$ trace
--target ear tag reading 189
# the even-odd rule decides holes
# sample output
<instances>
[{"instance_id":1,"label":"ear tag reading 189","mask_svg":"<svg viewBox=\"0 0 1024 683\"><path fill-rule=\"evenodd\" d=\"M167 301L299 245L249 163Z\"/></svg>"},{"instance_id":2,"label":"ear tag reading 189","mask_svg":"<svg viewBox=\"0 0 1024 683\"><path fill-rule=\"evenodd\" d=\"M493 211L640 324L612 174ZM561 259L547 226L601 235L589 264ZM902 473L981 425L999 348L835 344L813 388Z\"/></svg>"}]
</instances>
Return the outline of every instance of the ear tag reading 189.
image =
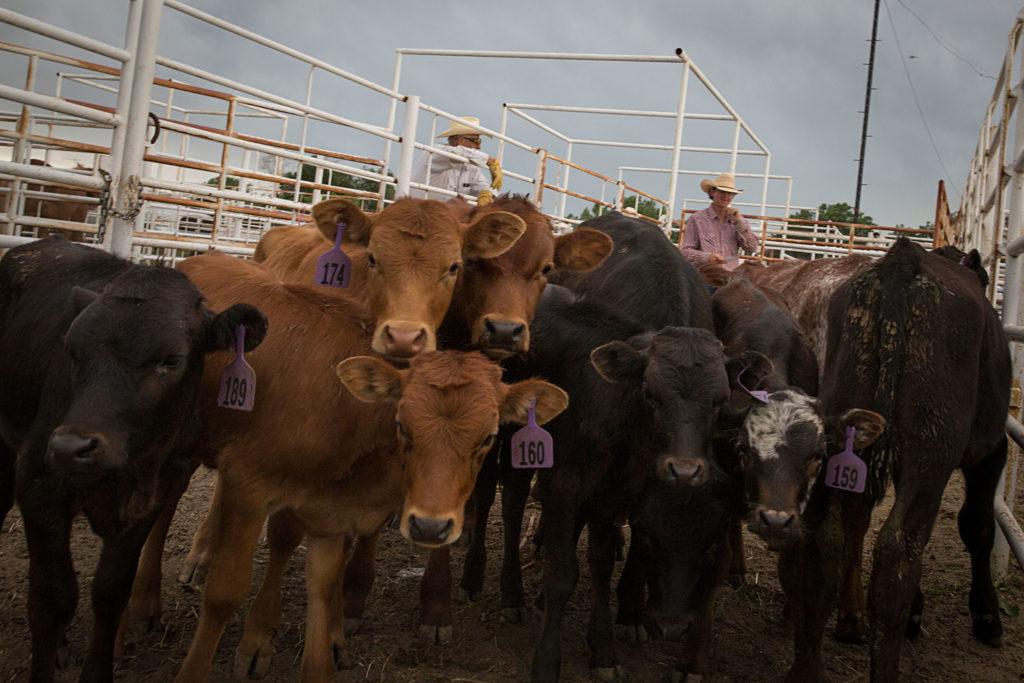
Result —
<instances>
[{"instance_id":1,"label":"ear tag reading 189","mask_svg":"<svg viewBox=\"0 0 1024 683\"><path fill-rule=\"evenodd\" d=\"M244 360L244 351L245 329L243 325L239 325L236 332L235 359L223 370L217 402L219 406L227 408L245 411L252 411L254 404L256 379L254 369Z\"/></svg>"},{"instance_id":2,"label":"ear tag reading 189","mask_svg":"<svg viewBox=\"0 0 1024 683\"><path fill-rule=\"evenodd\" d=\"M551 434L536 423L535 406L537 401L532 401L528 410L528 424L514 434L511 441L511 452L510 456L512 467L518 469L545 469L553 466L553 440Z\"/></svg>"},{"instance_id":3,"label":"ear tag reading 189","mask_svg":"<svg viewBox=\"0 0 1024 683\"><path fill-rule=\"evenodd\" d=\"M831 456L828 461L825 484L832 488L862 494L865 489L867 474L867 467L865 463L853 450L853 443L856 432L856 427L846 427L846 443L843 451Z\"/></svg>"},{"instance_id":4,"label":"ear tag reading 189","mask_svg":"<svg viewBox=\"0 0 1024 683\"><path fill-rule=\"evenodd\" d=\"M352 266L350 259L340 248L342 237L346 226L345 222L338 222L336 228L335 243L333 247L318 258L314 278L315 284L340 288L348 287Z\"/></svg>"},{"instance_id":5,"label":"ear tag reading 189","mask_svg":"<svg viewBox=\"0 0 1024 683\"><path fill-rule=\"evenodd\" d=\"M765 404L769 402L768 397L769 395L767 391L763 390L750 390L743 384L740 378L749 367L749 366L741 370L737 376L736 381L739 387L755 399Z\"/></svg>"}]
</instances>

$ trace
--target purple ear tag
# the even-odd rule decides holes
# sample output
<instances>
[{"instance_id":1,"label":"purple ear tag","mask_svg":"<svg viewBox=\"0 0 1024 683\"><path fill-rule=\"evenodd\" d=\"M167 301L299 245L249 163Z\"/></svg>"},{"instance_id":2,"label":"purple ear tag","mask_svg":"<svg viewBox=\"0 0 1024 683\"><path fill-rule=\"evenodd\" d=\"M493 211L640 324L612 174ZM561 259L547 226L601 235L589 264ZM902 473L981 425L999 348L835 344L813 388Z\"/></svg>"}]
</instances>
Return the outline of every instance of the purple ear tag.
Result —
<instances>
[{"instance_id":1,"label":"purple ear tag","mask_svg":"<svg viewBox=\"0 0 1024 683\"><path fill-rule=\"evenodd\" d=\"M243 325L239 325L236 332L235 359L223 370L217 401L219 406L232 409L246 411L252 411L254 406L256 377L253 369L244 358L244 349L245 329Z\"/></svg>"},{"instance_id":2,"label":"purple ear tag","mask_svg":"<svg viewBox=\"0 0 1024 683\"><path fill-rule=\"evenodd\" d=\"M828 460L825 483L829 487L849 492L862 493L865 489L867 474L867 467L865 463L853 450L853 443L856 432L856 427L846 427L846 443L843 451L831 456Z\"/></svg>"},{"instance_id":3,"label":"purple ear tag","mask_svg":"<svg viewBox=\"0 0 1024 683\"><path fill-rule=\"evenodd\" d=\"M511 463L513 468L520 469L545 469L553 467L553 440L551 434L536 423L535 406L537 401L532 401L528 410L528 423L514 434L511 440Z\"/></svg>"},{"instance_id":4,"label":"purple ear tag","mask_svg":"<svg viewBox=\"0 0 1024 683\"><path fill-rule=\"evenodd\" d=\"M341 250L340 245L346 226L345 222L337 222L335 242L333 247L318 258L314 278L315 284L339 288L348 287L352 266L351 261L347 255Z\"/></svg>"},{"instance_id":5,"label":"purple ear tag","mask_svg":"<svg viewBox=\"0 0 1024 683\"><path fill-rule=\"evenodd\" d=\"M755 399L765 404L768 404L768 392L764 390L750 390L743 384L740 378L749 367L749 365L738 373L736 380L738 386Z\"/></svg>"}]
</instances>

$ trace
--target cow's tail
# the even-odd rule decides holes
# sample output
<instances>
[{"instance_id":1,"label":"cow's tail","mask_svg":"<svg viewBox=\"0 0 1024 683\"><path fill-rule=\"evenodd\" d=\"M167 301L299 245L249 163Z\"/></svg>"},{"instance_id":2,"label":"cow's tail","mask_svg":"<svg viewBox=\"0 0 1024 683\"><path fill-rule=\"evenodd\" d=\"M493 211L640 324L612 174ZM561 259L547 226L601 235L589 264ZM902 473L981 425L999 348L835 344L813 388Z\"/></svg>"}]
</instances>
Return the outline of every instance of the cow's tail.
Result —
<instances>
[{"instance_id":1,"label":"cow's tail","mask_svg":"<svg viewBox=\"0 0 1024 683\"><path fill-rule=\"evenodd\" d=\"M866 494L877 499L884 495L889 477L899 460L895 406L910 343L915 344L914 355L931 355L931 323L937 319L939 290L935 283L922 273L922 261L926 254L923 249L905 239L900 239L874 266L852 281L847 312L847 325L853 328L852 340L857 344L856 371L861 381L877 376L871 408L886 419L886 428L875 444L862 455L869 466Z\"/></svg>"}]
</instances>

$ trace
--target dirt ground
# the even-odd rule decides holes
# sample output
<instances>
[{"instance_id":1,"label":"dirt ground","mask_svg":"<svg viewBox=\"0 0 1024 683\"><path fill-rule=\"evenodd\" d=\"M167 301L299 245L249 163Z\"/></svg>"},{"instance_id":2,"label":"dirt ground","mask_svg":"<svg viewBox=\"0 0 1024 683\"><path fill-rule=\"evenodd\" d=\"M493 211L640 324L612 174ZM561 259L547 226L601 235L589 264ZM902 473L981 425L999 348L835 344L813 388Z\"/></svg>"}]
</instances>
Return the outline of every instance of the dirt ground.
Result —
<instances>
[{"instance_id":1,"label":"dirt ground","mask_svg":"<svg viewBox=\"0 0 1024 683\"><path fill-rule=\"evenodd\" d=\"M351 668L337 674L340 681L527 681L533 645L541 623L536 615L524 625L508 625L501 620L497 582L500 565L500 519L492 516L486 589L479 602L456 601L453 643L446 646L429 645L416 640L418 580L426 556L391 530L381 541L378 574L362 631L348 641ZM924 637L903 647L902 672L907 680L999 681L1024 680L1024 621L1004 612L1005 645L997 650L972 641L966 595L969 587L969 564L956 530L956 514L963 492L958 475L950 484L935 532L926 552L923 586L925 596ZM792 644L780 619L782 599L772 555L753 537L747 536L748 584L740 589L723 588L719 595L711 681L764 681L781 679L791 658ZM171 533L164 562L163 625L149 633L134 632L115 677L123 681L170 681L178 670L195 626L202 595L178 585L175 577L194 530L205 513L212 482L209 473L200 470L182 504ZM30 642L25 612L28 562L19 516L13 512L0 536L0 681L26 681ZM286 581L285 614L276 639L277 651L269 681L299 681L305 600L301 549ZM581 561L581 578L563 630L563 680L588 680L585 631L589 602L586 562ZM83 598L68 636L73 650L84 652L91 624L87 589L98 554L98 542L80 518L72 540ZM657 641L641 645L620 644L619 653L633 680L658 681L670 670L679 644ZM840 645L826 637L825 660L833 681L866 680L868 661L865 647ZM229 627L218 651L214 680L230 680L234 650L248 603ZM1015 613L1024 603L1024 573L1013 563L1008 578L998 589L1006 612ZM541 567L532 561L524 569L529 594L537 593ZM888 508L888 503L876 511L871 540ZM461 571L462 548L453 553L456 582ZM260 548L255 580L261 577L267 551ZM77 680L77 667L60 673L59 681ZM1023 494L1015 509L1024 510Z\"/></svg>"}]
</instances>

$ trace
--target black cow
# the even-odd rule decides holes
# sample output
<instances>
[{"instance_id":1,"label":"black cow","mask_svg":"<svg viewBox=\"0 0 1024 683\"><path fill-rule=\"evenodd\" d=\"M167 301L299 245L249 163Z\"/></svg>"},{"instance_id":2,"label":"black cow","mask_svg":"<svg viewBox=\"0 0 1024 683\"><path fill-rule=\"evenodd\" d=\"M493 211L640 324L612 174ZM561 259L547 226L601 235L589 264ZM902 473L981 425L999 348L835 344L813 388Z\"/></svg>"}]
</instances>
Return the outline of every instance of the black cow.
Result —
<instances>
[{"instance_id":1,"label":"black cow","mask_svg":"<svg viewBox=\"0 0 1024 683\"><path fill-rule=\"evenodd\" d=\"M886 419L886 430L872 447L859 453L869 469L865 494L829 491L819 475L803 518L813 532L784 552L780 562L782 585L795 606L795 660L789 674L790 680L819 680L822 674L821 637L835 597L841 562L850 563L869 522L871 510L893 476L897 499L876 540L869 592L871 679L889 681L898 677L900 649L912 607L919 612L921 560L952 470L962 469L967 493L958 519L961 536L971 556L972 582L969 601L974 637L985 643L999 644L1002 634L998 604L991 580L989 558L994 537L993 496L1006 456L1005 417L1009 402L1011 367L1007 341L996 313L985 299L976 275L943 254L931 254L902 238L872 267L842 285L828 305L827 351L820 400L826 414L839 414L855 406L868 406Z\"/></svg>"},{"instance_id":2,"label":"black cow","mask_svg":"<svg viewBox=\"0 0 1024 683\"><path fill-rule=\"evenodd\" d=\"M32 680L52 680L79 594L68 541L73 518L81 509L104 544L92 585L93 633L81 680L111 680L114 639L130 591L140 548L168 492L184 487L193 468L188 458L200 413L196 400L206 352L231 348L238 325L247 327L246 348L256 347L266 330L263 314L251 306L235 305L216 316L203 306L199 291L180 273L168 268L137 266L106 253L55 237L11 249L0 263L0 445L17 455L16 497L23 518L30 559L28 608L32 640Z\"/></svg>"}]
</instances>

